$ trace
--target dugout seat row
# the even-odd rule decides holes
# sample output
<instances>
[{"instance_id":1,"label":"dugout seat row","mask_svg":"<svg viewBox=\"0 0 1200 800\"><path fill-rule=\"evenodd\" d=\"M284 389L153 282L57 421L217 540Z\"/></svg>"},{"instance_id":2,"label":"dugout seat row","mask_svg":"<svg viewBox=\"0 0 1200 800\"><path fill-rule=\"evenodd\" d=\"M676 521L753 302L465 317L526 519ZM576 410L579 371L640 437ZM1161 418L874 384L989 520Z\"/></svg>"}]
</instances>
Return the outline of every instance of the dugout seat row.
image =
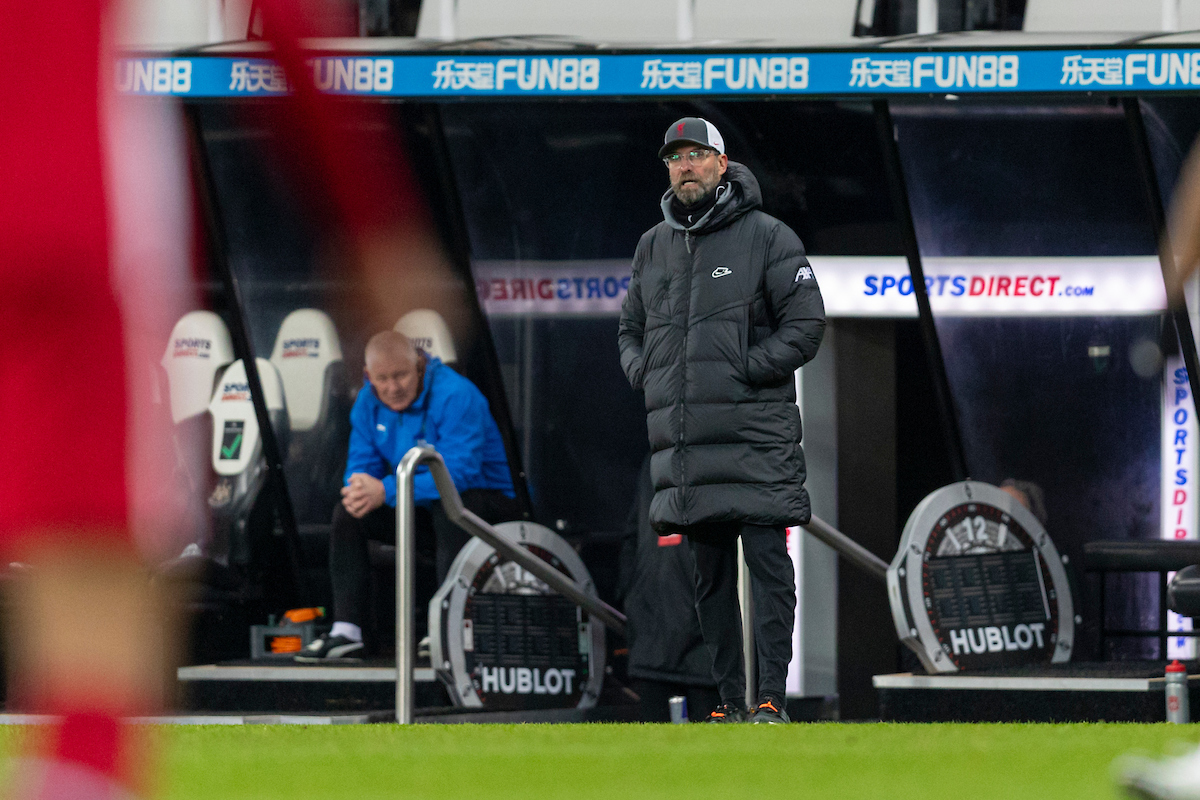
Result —
<instances>
[{"instance_id":1,"label":"dugout seat row","mask_svg":"<svg viewBox=\"0 0 1200 800\"><path fill-rule=\"evenodd\" d=\"M208 588L245 593L262 592L266 570L279 574L289 570L259 428L243 361L236 359L227 327L217 313L196 310L178 320L161 361L181 468L198 510L207 507L210 527L190 542L173 567ZM269 359L255 359L271 423L284 458L284 473L299 536L304 577L321 601L328 592L328 541L332 512L339 501L349 437L349 414L353 388L348 380L340 338L331 318L322 311L309 308L292 311L281 323ZM426 309L409 312L394 327L411 338L419 348L453 366L458 358L449 328L438 313ZM378 567L394 562L393 547L371 554ZM188 466L188 453L206 452L205 464Z\"/></svg>"},{"instance_id":2,"label":"dugout seat row","mask_svg":"<svg viewBox=\"0 0 1200 800\"><path fill-rule=\"evenodd\" d=\"M253 533L249 528L268 477L261 436L243 361L235 359L228 330L220 316L208 311L193 311L178 320L162 360L181 464L188 460L181 456L202 442L209 455L210 475L188 477L188 486L207 488L207 505L212 509L212 533L189 549L226 566L248 564L252 559ZM270 359L255 359L273 429L282 451L293 509L299 523L327 522L338 495L348 433L348 400L340 340L330 317L315 309L298 309L287 316L280 327Z\"/></svg>"}]
</instances>

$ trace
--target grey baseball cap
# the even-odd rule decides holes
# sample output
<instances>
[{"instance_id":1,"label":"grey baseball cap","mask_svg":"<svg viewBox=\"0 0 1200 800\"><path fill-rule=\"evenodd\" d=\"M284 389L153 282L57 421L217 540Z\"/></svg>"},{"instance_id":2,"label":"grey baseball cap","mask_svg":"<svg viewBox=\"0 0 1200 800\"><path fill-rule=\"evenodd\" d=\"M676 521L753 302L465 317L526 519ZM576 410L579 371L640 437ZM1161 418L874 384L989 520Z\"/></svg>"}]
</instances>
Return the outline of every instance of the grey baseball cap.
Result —
<instances>
[{"instance_id":1,"label":"grey baseball cap","mask_svg":"<svg viewBox=\"0 0 1200 800\"><path fill-rule=\"evenodd\" d=\"M664 138L664 143L659 152L659 158L665 157L673 148L682 143L694 143L710 148L721 154L725 154L725 146L721 134L713 124L702 118L694 117L685 117L678 120L667 129Z\"/></svg>"}]
</instances>

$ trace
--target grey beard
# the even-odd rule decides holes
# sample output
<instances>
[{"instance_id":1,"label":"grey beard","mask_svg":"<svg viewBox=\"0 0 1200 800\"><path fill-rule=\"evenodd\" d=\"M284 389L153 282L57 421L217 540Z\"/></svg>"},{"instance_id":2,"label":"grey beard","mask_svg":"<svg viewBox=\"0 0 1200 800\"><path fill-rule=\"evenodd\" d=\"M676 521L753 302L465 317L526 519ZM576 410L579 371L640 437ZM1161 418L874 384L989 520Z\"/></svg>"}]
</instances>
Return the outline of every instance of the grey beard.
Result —
<instances>
[{"instance_id":1,"label":"grey beard","mask_svg":"<svg viewBox=\"0 0 1200 800\"><path fill-rule=\"evenodd\" d=\"M693 207L703 202L711 192L705 191L703 187L697 186L693 188L683 189L672 189L676 197L685 207ZM686 194L692 195L690 198L684 195Z\"/></svg>"}]
</instances>

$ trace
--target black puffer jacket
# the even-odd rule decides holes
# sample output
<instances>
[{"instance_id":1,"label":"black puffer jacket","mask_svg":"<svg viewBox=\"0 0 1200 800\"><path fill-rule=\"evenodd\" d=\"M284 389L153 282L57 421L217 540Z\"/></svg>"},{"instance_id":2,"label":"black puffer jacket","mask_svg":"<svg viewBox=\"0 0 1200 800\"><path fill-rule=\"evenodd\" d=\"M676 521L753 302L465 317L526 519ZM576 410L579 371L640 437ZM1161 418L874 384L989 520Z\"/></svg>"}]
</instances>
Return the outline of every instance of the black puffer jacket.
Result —
<instances>
[{"instance_id":1,"label":"black puffer jacket","mask_svg":"<svg viewBox=\"0 0 1200 800\"><path fill-rule=\"evenodd\" d=\"M816 355L826 324L820 292L799 239L788 226L761 211L761 194L756 180L746 167L730 161L715 207L686 230L670 214L670 190L662 199L665 220L643 235L635 253L631 283L622 310L619 333L622 366L632 386L645 392L655 494L649 515L658 530L710 522L737 521L774 526L802 524L810 519L798 408L795 404L794 371Z\"/></svg>"}]
</instances>

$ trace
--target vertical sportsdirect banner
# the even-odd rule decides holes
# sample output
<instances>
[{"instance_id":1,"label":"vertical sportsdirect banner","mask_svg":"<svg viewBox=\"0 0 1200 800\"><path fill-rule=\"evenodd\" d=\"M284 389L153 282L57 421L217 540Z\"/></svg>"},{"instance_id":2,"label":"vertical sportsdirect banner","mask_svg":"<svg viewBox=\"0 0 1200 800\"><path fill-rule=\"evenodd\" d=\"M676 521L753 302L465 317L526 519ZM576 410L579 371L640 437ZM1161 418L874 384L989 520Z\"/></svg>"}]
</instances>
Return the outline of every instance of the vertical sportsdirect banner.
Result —
<instances>
[{"instance_id":1,"label":"vertical sportsdirect banner","mask_svg":"<svg viewBox=\"0 0 1200 800\"><path fill-rule=\"evenodd\" d=\"M1166 358L1164 369L1162 428L1162 494L1161 537L1172 540L1193 540L1199 538L1197 527L1197 484L1199 467L1197 437L1200 433L1186 368L1180 356ZM1171 637L1168 641L1168 658L1195 659L1197 651L1196 641L1191 637ZM1168 611L1168 629L1174 631L1193 631L1193 620Z\"/></svg>"},{"instance_id":2,"label":"vertical sportsdirect banner","mask_svg":"<svg viewBox=\"0 0 1200 800\"><path fill-rule=\"evenodd\" d=\"M1176 48L1059 50L988 50L936 52L840 51L712 53L568 54L552 55L412 52L404 54L323 54L308 61L314 82L321 91L336 94L389 97L638 96L717 95L732 96L870 96L897 94L1043 93L1129 91L1179 91L1200 85L1200 51ZM114 78L118 91L131 94L217 97L282 95L291 90L283 71L256 51L241 56L127 57L117 60Z\"/></svg>"}]
</instances>

